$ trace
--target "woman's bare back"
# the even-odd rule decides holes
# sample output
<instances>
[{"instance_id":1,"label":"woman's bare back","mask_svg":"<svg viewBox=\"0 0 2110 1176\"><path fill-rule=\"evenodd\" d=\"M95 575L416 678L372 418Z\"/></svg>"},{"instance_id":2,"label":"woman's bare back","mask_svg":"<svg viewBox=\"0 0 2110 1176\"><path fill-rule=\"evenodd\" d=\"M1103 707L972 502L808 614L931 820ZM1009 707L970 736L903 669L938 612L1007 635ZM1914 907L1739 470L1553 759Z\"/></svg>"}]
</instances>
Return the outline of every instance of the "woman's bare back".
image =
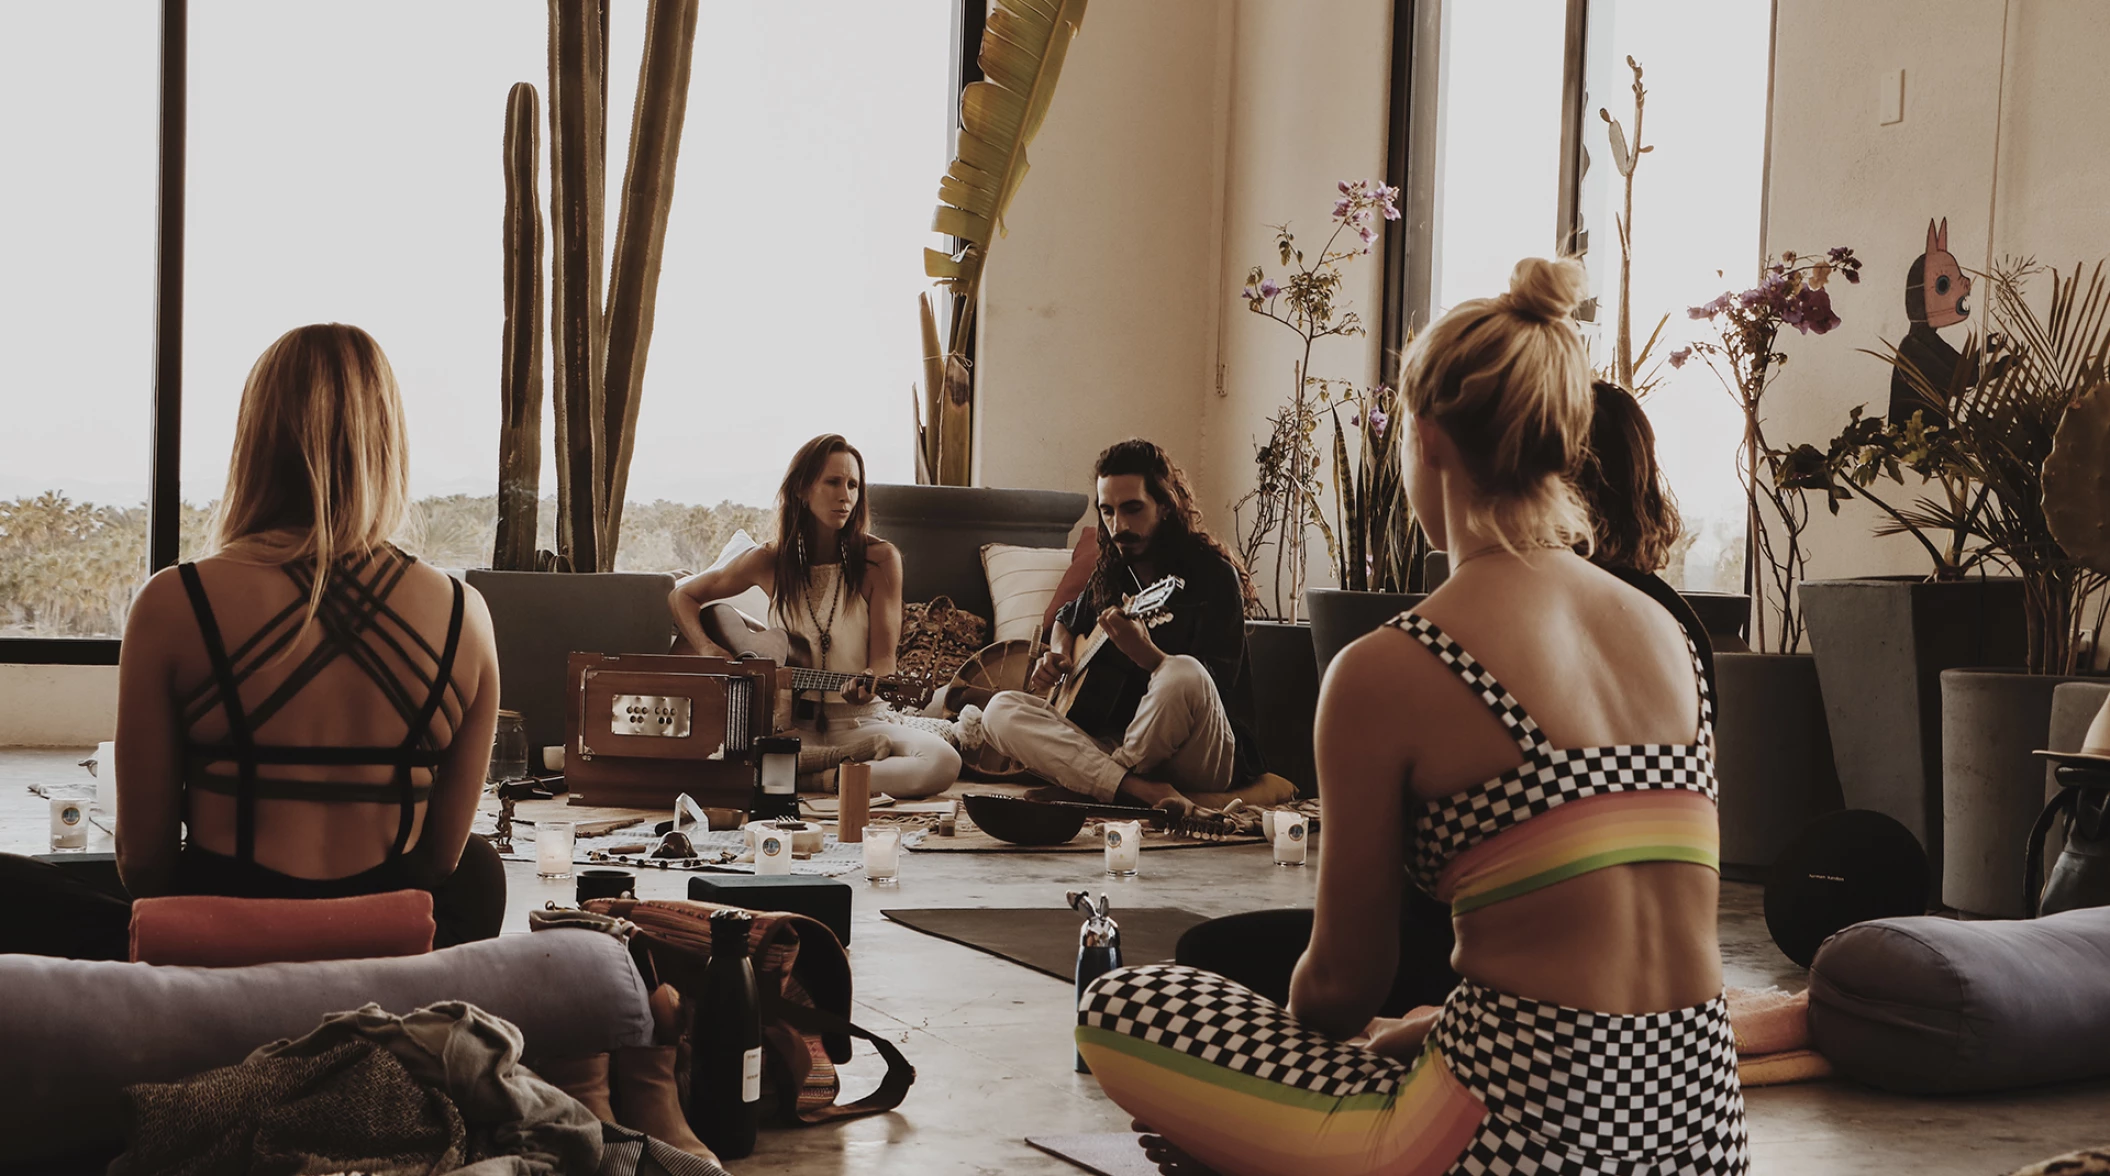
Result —
<instances>
[{"instance_id":1,"label":"woman's bare back","mask_svg":"<svg viewBox=\"0 0 2110 1176\"><path fill-rule=\"evenodd\" d=\"M1586 562L1566 554L1470 563L1416 611L1442 629L1503 684L1555 748L1574 749L1632 744L1691 744L1699 731L1699 705L1694 666L1682 629L1660 605ZM1460 973L1498 989L1564 1005L1616 1013L1637 1013L1684 1007L1718 996L1721 982L1717 935L1718 875L1707 867L1677 862L1644 862L1600 869L1459 916L1454 965ZM1515 739L1477 696L1415 639L1396 632L1385 635L1414 702L1409 723L1409 812L1507 773L1524 761Z\"/></svg>"},{"instance_id":2,"label":"woman's bare back","mask_svg":"<svg viewBox=\"0 0 2110 1176\"><path fill-rule=\"evenodd\" d=\"M336 621L303 624L307 595L279 565L217 556L196 563L198 578L227 653L241 677L237 693L258 746L395 748L405 745L413 718L427 705L453 614L454 589L445 573L385 550L354 576L332 588L324 607ZM125 792L138 796L149 838L167 842L166 816L180 816L196 846L228 857L236 853L236 802L225 792L181 788L183 743L224 744L232 734L210 657L188 594L173 569L156 577L142 593L126 636L125 665L158 676L158 683L132 683L123 693L121 723L159 726L166 755L120 767ZM465 591L462 629L452 667L421 745L442 752L440 768L411 768L413 785L433 785L432 800L417 805L410 845L421 845L438 814L433 833L455 854L472 818L495 719L497 675L488 615L474 591ZM259 865L299 878L338 878L372 868L386 859L399 834L398 804L265 798L256 801L255 858ZM261 779L385 785L397 778L391 765L268 765L258 768ZM316 655L334 644L342 649L289 694L282 691ZM237 765L223 761L189 768L233 781ZM153 798L184 797L181 813L160 814Z\"/></svg>"}]
</instances>

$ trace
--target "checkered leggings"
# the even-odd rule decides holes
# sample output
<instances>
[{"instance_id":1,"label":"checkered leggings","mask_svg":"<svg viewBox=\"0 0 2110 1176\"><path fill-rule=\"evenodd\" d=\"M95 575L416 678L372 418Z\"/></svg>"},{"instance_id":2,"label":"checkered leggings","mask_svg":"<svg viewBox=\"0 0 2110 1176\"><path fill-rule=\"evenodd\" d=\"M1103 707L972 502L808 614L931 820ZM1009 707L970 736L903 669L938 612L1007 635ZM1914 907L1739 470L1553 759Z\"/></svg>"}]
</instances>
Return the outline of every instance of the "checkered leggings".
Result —
<instances>
[{"instance_id":1,"label":"checkered leggings","mask_svg":"<svg viewBox=\"0 0 2110 1176\"><path fill-rule=\"evenodd\" d=\"M1723 1000L1663 1013L1621 1017L1526 1000L1467 982L1453 991L1419 1061L1410 1065L1332 1040L1300 1025L1285 1010L1222 976L1172 964L1120 969L1091 984L1079 1006L1078 1047L1111 1099L1200 1161L1229 1176L1327 1173L1432 1176L1439 1173L1640 1176L1746 1174L1749 1157L1734 1045Z\"/></svg>"}]
</instances>

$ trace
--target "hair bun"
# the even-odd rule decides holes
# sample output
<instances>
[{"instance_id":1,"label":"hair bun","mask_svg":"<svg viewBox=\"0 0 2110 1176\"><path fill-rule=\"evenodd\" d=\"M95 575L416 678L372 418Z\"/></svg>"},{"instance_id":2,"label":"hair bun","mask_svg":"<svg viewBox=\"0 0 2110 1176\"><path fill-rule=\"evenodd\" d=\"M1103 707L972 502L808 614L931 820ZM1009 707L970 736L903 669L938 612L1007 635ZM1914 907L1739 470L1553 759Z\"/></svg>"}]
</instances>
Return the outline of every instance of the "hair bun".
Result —
<instances>
[{"instance_id":1,"label":"hair bun","mask_svg":"<svg viewBox=\"0 0 2110 1176\"><path fill-rule=\"evenodd\" d=\"M1511 309L1522 316L1549 323L1572 318L1576 309L1587 295L1587 272L1580 263L1572 259L1552 260L1528 256L1519 261L1513 269L1506 299Z\"/></svg>"}]
</instances>

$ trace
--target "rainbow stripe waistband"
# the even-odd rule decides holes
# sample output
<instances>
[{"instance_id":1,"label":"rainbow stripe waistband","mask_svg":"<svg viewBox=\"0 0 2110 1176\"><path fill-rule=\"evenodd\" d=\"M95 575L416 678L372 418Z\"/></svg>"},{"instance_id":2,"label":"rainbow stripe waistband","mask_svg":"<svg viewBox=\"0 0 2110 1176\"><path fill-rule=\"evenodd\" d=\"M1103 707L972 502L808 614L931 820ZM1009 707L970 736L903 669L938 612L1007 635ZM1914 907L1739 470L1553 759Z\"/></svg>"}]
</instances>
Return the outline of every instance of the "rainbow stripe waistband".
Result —
<instances>
[{"instance_id":1,"label":"rainbow stripe waistband","mask_svg":"<svg viewBox=\"0 0 2110 1176\"><path fill-rule=\"evenodd\" d=\"M1684 789L1652 789L1599 794L1563 803L1518 824L1456 856L1443 870L1436 897L1452 904L1454 914L1462 914L1609 866L1654 861L1690 862L1720 871L1718 810L1713 800L1703 793Z\"/></svg>"}]
</instances>

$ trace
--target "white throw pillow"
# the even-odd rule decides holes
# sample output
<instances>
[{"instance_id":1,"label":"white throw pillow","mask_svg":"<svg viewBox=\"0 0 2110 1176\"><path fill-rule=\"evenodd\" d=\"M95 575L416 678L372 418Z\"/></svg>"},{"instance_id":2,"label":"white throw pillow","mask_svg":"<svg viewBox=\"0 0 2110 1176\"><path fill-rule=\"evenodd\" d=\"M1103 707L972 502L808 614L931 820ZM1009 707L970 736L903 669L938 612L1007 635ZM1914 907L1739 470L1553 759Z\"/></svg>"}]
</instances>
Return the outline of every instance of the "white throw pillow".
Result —
<instances>
[{"instance_id":1,"label":"white throw pillow","mask_svg":"<svg viewBox=\"0 0 2110 1176\"><path fill-rule=\"evenodd\" d=\"M1070 549L1031 547L1004 544L986 544L980 549L993 603L994 620L992 641L1033 640L1050 602L1073 558Z\"/></svg>"},{"instance_id":2,"label":"white throw pillow","mask_svg":"<svg viewBox=\"0 0 2110 1176\"><path fill-rule=\"evenodd\" d=\"M742 612L760 621L768 622L770 598L759 586L755 586L726 601ZM744 553L762 546L741 528L728 540L717 559L707 571L716 571L724 568Z\"/></svg>"}]
</instances>

